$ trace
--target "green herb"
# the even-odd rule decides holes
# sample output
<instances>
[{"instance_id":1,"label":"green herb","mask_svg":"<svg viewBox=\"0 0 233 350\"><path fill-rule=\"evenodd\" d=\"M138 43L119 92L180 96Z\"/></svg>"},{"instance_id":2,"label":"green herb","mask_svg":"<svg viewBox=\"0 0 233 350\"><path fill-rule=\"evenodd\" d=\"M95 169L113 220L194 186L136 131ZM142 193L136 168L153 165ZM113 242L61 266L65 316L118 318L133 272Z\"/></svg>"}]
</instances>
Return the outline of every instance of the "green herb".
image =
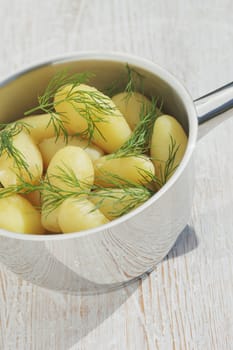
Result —
<instances>
[{"instance_id":1,"label":"green herb","mask_svg":"<svg viewBox=\"0 0 233 350\"><path fill-rule=\"evenodd\" d=\"M38 99L38 106L32 108L24 113L26 116L31 114L37 111L42 111L45 113L50 113L52 109L53 112L54 111L53 106L54 108L53 99L58 90L65 86L66 85L71 85L74 87L87 82L93 75L93 74L88 72L82 73L77 73L70 75L67 69L63 69L65 70L58 71L53 77L48 84L43 94L44 95L39 96Z\"/></svg>"},{"instance_id":2,"label":"green herb","mask_svg":"<svg viewBox=\"0 0 233 350\"><path fill-rule=\"evenodd\" d=\"M19 170L23 169L26 170L29 175L31 175L28 169L28 164L25 159L25 157L19 149L15 147L14 142L14 137L21 133L23 131L29 132L29 130L30 126L27 124L23 122L11 122L13 123L5 124L0 124L0 157L4 154L9 158L13 159L14 163L14 164Z\"/></svg>"},{"instance_id":3,"label":"green herb","mask_svg":"<svg viewBox=\"0 0 233 350\"><path fill-rule=\"evenodd\" d=\"M169 151L168 158L166 161L164 166L164 170L162 170L162 167L160 163L160 175L162 183L162 185L164 185L177 168L179 164L175 164L175 161L178 150L180 146L181 145L177 145L175 140L170 134L170 138Z\"/></svg>"},{"instance_id":4,"label":"green herb","mask_svg":"<svg viewBox=\"0 0 233 350\"><path fill-rule=\"evenodd\" d=\"M179 144L178 146L174 138L170 135L170 142L168 148L168 157L166 161L162 161L158 159L153 159L155 160L159 163L158 167L160 168L156 169L157 175L153 175L147 171L143 170L141 171L145 173L145 177L149 176L154 183L160 188L164 185L175 171L179 165L180 164L175 164L175 161L178 150L180 146Z\"/></svg>"},{"instance_id":5,"label":"green herb","mask_svg":"<svg viewBox=\"0 0 233 350\"><path fill-rule=\"evenodd\" d=\"M126 66L127 74L127 83L124 91L128 93L129 96L134 92L138 91L142 93L143 95L144 91L144 87L143 84L144 76L131 67L127 64Z\"/></svg>"},{"instance_id":6,"label":"green herb","mask_svg":"<svg viewBox=\"0 0 233 350\"><path fill-rule=\"evenodd\" d=\"M157 100L153 99L152 100L151 108L146 110L146 106L142 105L141 115L140 120L129 139L114 153L107 156L109 159L114 158L119 158L133 156L138 156L147 153L150 147L150 142L153 130L153 126L158 116L160 111L157 107Z\"/></svg>"},{"instance_id":7,"label":"green herb","mask_svg":"<svg viewBox=\"0 0 233 350\"><path fill-rule=\"evenodd\" d=\"M116 115L116 109L111 102L110 98L99 91L95 89L78 89L78 92L75 88L89 81L89 79L94 75L88 72L84 73L77 73L69 76L67 70L57 72L48 85L43 95L38 97L38 106L35 107L26 112L25 115L29 115L37 111L49 114L50 116L50 120L48 124L52 124L57 138L62 134L67 142L68 136L67 128L68 120L67 116L64 112L58 113L56 111L56 106L65 102L71 104L75 111L87 121L87 128L81 132L77 132L77 135L89 138L89 142L93 137L94 131L100 134L103 139L105 139L98 127L98 122L108 122L107 116L112 115ZM65 85L70 85L71 87L67 94L63 98L63 93L61 92L60 97L55 103L54 99L55 93L59 98L59 92Z\"/></svg>"},{"instance_id":8,"label":"green herb","mask_svg":"<svg viewBox=\"0 0 233 350\"><path fill-rule=\"evenodd\" d=\"M68 94L62 102L64 101L71 104L77 113L86 120L87 124L87 128L83 131L76 134L84 137L88 137L89 141L91 141L93 137L95 131L105 140L104 136L101 132L97 124L101 122L107 123L109 122L108 118L109 115L119 117L116 113L116 108L108 96L95 89L85 90L79 89L78 92L73 91L73 87ZM61 103L59 100L58 104Z\"/></svg>"},{"instance_id":9,"label":"green herb","mask_svg":"<svg viewBox=\"0 0 233 350\"><path fill-rule=\"evenodd\" d=\"M144 91L144 76L138 72L135 68L130 67L128 63L126 63L125 68L126 69L122 74L121 73L119 78L112 82L109 86L104 89L104 93L111 97L115 96L114 95L123 91L127 93L126 98L130 97L132 93L137 91L142 93L143 95Z\"/></svg>"},{"instance_id":10,"label":"green herb","mask_svg":"<svg viewBox=\"0 0 233 350\"><path fill-rule=\"evenodd\" d=\"M120 176L113 174L107 174L103 176L103 180L107 181L115 188L106 188L98 185L94 185L87 189L87 184L83 181L78 180L72 169L65 167L59 167L58 170L59 170L58 174L52 176L50 179L46 178L43 184L43 193L42 197L43 201L43 206L45 209L46 214L48 214L62 204L65 199L72 198L76 198L82 200L85 196L90 200L97 197L101 199L96 204L95 208L100 208L105 198L112 198L122 200L127 197L127 200L120 212L115 212L113 216L120 216L144 202L151 197L154 192L144 186L132 182L122 178ZM62 180L64 184L68 185L70 189L66 190L60 188L54 185L52 179L57 179ZM122 190L122 194L121 198L116 197L116 188Z\"/></svg>"}]
</instances>

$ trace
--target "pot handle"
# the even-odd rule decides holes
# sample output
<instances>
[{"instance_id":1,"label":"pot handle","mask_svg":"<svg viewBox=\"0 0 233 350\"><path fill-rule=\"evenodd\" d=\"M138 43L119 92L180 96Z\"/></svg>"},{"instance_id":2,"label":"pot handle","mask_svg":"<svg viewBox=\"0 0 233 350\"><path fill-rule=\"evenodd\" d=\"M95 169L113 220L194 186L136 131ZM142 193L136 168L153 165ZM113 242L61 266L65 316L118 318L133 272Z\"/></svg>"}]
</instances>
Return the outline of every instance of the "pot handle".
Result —
<instances>
[{"instance_id":1,"label":"pot handle","mask_svg":"<svg viewBox=\"0 0 233 350\"><path fill-rule=\"evenodd\" d=\"M198 139L200 139L209 132L213 128L229 118L233 116L233 82L232 82L199 98L193 101L195 105L197 111L199 128L198 133Z\"/></svg>"}]
</instances>

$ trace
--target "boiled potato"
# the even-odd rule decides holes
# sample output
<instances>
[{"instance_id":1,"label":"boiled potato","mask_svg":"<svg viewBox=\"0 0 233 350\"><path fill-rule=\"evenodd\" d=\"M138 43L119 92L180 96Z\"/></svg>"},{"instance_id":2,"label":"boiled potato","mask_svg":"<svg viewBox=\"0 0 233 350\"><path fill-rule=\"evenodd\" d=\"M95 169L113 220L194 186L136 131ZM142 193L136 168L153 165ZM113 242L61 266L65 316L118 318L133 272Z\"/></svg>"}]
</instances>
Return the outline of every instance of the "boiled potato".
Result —
<instances>
[{"instance_id":1,"label":"boiled potato","mask_svg":"<svg viewBox=\"0 0 233 350\"><path fill-rule=\"evenodd\" d=\"M12 143L17 152L20 156L26 163L28 167L27 170L22 166L18 167L13 156L10 156L4 151L0 157L0 181L5 188L11 185L15 185L20 183L20 178L29 183L33 184L37 183L40 179L42 175L43 169L43 164L41 155L37 147L32 139L28 133L24 131L22 131L16 135L12 139Z\"/></svg>"},{"instance_id":2,"label":"boiled potato","mask_svg":"<svg viewBox=\"0 0 233 350\"><path fill-rule=\"evenodd\" d=\"M109 97L100 92L96 88L83 84L74 87L71 85L66 85L56 93L54 100L54 106L61 119L66 122L68 128L71 133L83 132L88 129L88 123L87 118L89 118L95 126L93 133L93 137L92 141L101 148L108 153L112 153L122 146L124 143L131 136L131 130L125 119ZM69 97L72 101L68 101Z\"/></svg>"},{"instance_id":3,"label":"boiled potato","mask_svg":"<svg viewBox=\"0 0 233 350\"><path fill-rule=\"evenodd\" d=\"M178 148L175 157L173 165L174 170L180 163L182 159L186 149L187 143L187 136L181 125L179 123L175 118L169 115L163 115L158 117L154 124L151 143L151 148L150 152L153 163L154 163L157 177L163 182L171 177L173 171L168 175L166 179L164 177L166 163L169 158L169 147L171 147L171 141L175 142L175 148L179 147Z\"/></svg>"},{"instance_id":4,"label":"boiled potato","mask_svg":"<svg viewBox=\"0 0 233 350\"><path fill-rule=\"evenodd\" d=\"M0 199L0 228L3 229L14 232L30 234L44 234L44 229L41 224L40 213L35 209L31 203L24 198L17 194L14 194L8 197Z\"/></svg>"},{"instance_id":5,"label":"boiled potato","mask_svg":"<svg viewBox=\"0 0 233 350\"><path fill-rule=\"evenodd\" d=\"M80 183L80 187L88 189L92 186L94 179L94 170L92 162L90 158L86 152L82 148L74 146L66 146L58 151L53 157L48 167L47 172L47 176L51 183L55 186L68 191L73 190L74 192L74 187L64 181L64 177L60 179L55 176L61 176L61 169L67 172L72 171L75 175L77 179ZM77 187L77 192L79 189Z\"/></svg>"},{"instance_id":6,"label":"boiled potato","mask_svg":"<svg viewBox=\"0 0 233 350\"><path fill-rule=\"evenodd\" d=\"M136 92L132 92L130 95L128 92L122 92L112 97L112 99L116 106L124 116L132 130L134 130L136 126L139 122L142 115L146 115L147 112L151 109L152 105L151 101L146 97L140 93Z\"/></svg>"},{"instance_id":7,"label":"boiled potato","mask_svg":"<svg viewBox=\"0 0 233 350\"><path fill-rule=\"evenodd\" d=\"M52 185L56 186L60 189L67 191L77 192L78 193L81 189L86 190L90 189L93 184L94 180L94 170L92 162L90 158L86 152L82 148L74 146L67 146L57 151L57 152L52 159L48 167L46 176L49 180ZM46 189L42 194L42 223L45 228L50 231L55 232L60 232L60 227L58 223L58 208L52 211L48 215L46 204L43 203L43 197L47 195ZM71 171L72 171L80 185L75 188L71 184L64 181L64 175L61 174L61 169L69 173ZM60 178L56 178L57 175L62 177Z\"/></svg>"},{"instance_id":8,"label":"boiled potato","mask_svg":"<svg viewBox=\"0 0 233 350\"><path fill-rule=\"evenodd\" d=\"M43 140L45 138L49 138L54 136L55 134L55 129L52 123L51 122L51 118L50 114L40 114L42 115L37 115L25 117L18 120L20 122L21 122L25 123L29 133L35 142L37 144Z\"/></svg>"},{"instance_id":9,"label":"boiled potato","mask_svg":"<svg viewBox=\"0 0 233 350\"><path fill-rule=\"evenodd\" d=\"M59 211L58 218L58 222L61 229L63 233L76 232L96 227L105 224L109 221L102 213L99 209L96 209L94 204L87 199L73 198L69 198L64 201L61 205Z\"/></svg>"},{"instance_id":10,"label":"boiled potato","mask_svg":"<svg viewBox=\"0 0 233 350\"><path fill-rule=\"evenodd\" d=\"M45 206L42 206L41 215L41 221L44 228L50 232L59 233L61 232L61 229L58 222L58 215L60 207L61 206L59 206L51 211L49 212L47 211Z\"/></svg>"},{"instance_id":11,"label":"boiled potato","mask_svg":"<svg viewBox=\"0 0 233 350\"><path fill-rule=\"evenodd\" d=\"M98 190L92 193L89 200L96 205L101 212L110 220L112 220L121 215L126 211L127 212L132 209L132 203L138 203L133 207L135 208L145 202L148 198L141 200L137 197L136 199L136 193L135 189L129 187L127 190L118 188L114 188L108 189L110 191L106 193L106 190Z\"/></svg>"},{"instance_id":12,"label":"boiled potato","mask_svg":"<svg viewBox=\"0 0 233 350\"><path fill-rule=\"evenodd\" d=\"M148 157L143 155L141 156L133 156L118 158L109 158L108 156L104 156L98 159L94 162L95 174L95 183L102 186L107 187L118 187L112 181L118 182L117 178L114 180L114 176L117 176L124 180L128 181L132 184L140 184L145 185L152 181L149 173L152 175L155 173L153 164Z\"/></svg>"},{"instance_id":13,"label":"boiled potato","mask_svg":"<svg viewBox=\"0 0 233 350\"><path fill-rule=\"evenodd\" d=\"M85 140L79 137L73 136L68 136L67 143L63 136L61 136L57 138L55 137L44 139L40 142L38 146L43 158L44 168L47 168L52 158L59 149L66 147L64 146L70 145L77 146L83 148L85 151L90 157L93 160L97 159L104 155L104 153L100 148L93 144L88 142L88 140Z\"/></svg>"}]
</instances>

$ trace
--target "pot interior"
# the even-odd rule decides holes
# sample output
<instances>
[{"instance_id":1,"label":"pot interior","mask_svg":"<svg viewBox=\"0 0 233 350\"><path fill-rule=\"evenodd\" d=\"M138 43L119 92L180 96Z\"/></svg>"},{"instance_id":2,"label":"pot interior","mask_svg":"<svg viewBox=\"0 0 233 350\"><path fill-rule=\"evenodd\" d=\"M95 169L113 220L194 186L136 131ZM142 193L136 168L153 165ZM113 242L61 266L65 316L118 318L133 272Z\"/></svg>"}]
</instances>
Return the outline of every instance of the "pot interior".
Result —
<instances>
[{"instance_id":1,"label":"pot interior","mask_svg":"<svg viewBox=\"0 0 233 350\"><path fill-rule=\"evenodd\" d=\"M15 120L24 116L24 112L38 105L38 96L42 94L50 81L54 74L65 69L70 73L79 72L90 72L95 74L90 80L90 84L103 91L120 78L120 84L123 90L127 80L127 72L126 67L127 63L134 69L144 77L143 81L143 85L145 93L148 97L154 96L158 98L158 105L162 104L162 108L165 113L170 114L176 117L178 121L182 124L188 135L189 133L189 125L188 121L187 110L182 99L173 86L169 84L167 80L163 79L159 68L157 74L156 68L152 71L138 66L130 62L121 60L117 61L109 59L87 59L70 58L65 60L47 63L30 69L15 75L0 84L0 122L7 122Z\"/></svg>"}]
</instances>

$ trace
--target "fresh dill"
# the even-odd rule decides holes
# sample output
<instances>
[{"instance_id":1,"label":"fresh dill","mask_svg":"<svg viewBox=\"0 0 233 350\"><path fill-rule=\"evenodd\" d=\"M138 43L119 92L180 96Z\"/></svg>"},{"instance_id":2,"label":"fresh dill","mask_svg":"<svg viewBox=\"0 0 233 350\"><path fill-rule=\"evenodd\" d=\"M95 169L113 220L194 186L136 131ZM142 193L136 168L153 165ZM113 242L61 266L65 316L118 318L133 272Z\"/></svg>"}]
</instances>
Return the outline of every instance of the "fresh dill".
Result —
<instances>
[{"instance_id":1,"label":"fresh dill","mask_svg":"<svg viewBox=\"0 0 233 350\"><path fill-rule=\"evenodd\" d=\"M130 95L134 92L139 92L143 94L144 94L144 76L131 66L127 62L125 66L125 71L114 81L107 87L104 89L104 93L111 97L112 97L116 94L123 91L127 93L126 98L131 96Z\"/></svg>"},{"instance_id":2,"label":"fresh dill","mask_svg":"<svg viewBox=\"0 0 233 350\"><path fill-rule=\"evenodd\" d=\"M179 149L180 145L177 145L177 144L174 138L170 135L170 142L168 146L168 156L165 162L159 159L152 159L156 164L155 166L156 174L154 175L147 171L143 169L141 171L145 173L145 177L149 177L154 184L159 188L161 188L168 181L171 176L175 171L179 165L179 163L175 163L177 153Z\"/></svg>"},{"instance_id":3,"label":"fresh dill","mask_svg":"<svg viewBox=\"0 0 233 350\"><path fill-rule=\"evenodd\" d=\"M159 110L157 107L157 100L152 98L152 103L150 109L146 108L142 105L140 120L133 131L130 137L116 152L107 156L110 159L115 158L119 158L132 156L136 156L144 154L148 152L150 147L150 142L153 130L153 126L156 120L159 115Z\"/></svg>"},{"instance_id":4,"label":"fresh dill","mask_svg":"<svg viewBox=\"0 0 233 350\"><path fill-rule=\"evenodd\" d=\"M29 133L30 126L26 123L19 121L18 122L14 122L7 124L0 124L0 156L6 155L6 157L12 159L14 162L14 164L18 170L24 169L31 177L31 175L28 169L28 164L25 159L25 157L22 153L14 144L14 137L21 133L23 131L25 131Z\"/></svg>"},{"instance_id":5,"label":"fresh dill","mask_svg":"<svg viewBox=\"0 0 233 350\"><path fill-rule=\"evenodd\" d=\"M85 120L87 124L87 128L81 132L77 132L76 135L88 138L90 142L94 136L94 132L97 132L105 141L105 138L97 124L102 122L107 123L109 122L108 117L109 115L118 117L116 108L109 97L105 95L101 92L96 89L91 87L85 88L79 88L78 92L73 85L72 87L64 99L59 100L55 105L55 107L64 101L72 105L75 111Z\"/></svg>"},{"instance_id":6,"label":"fresh dill","mask_svg":"<svg viewBox=\"0 0 233 350\"><path fill-rule=\"evenodd\" d=\"M151 197L154 192L144 186L132 182L117 175L108 173L104 176L104 180L106 180L106 176L108 181L114 188L106 188L99 185L93 185L88 188L86 182L78 180L73 170L67 167L59 167L59 172L51 177L50 178L46 177L43 183L42 201L45 212L48 214L62 204L67 198L74 198L82 200L85 197L91 200L98 197L98 202L95 201L95 208L101 209L101 203L107 198L114 198L117 200L122 200L127 197L126 204L121 206L121 209L111 214L117 217L122 215L132 209L144 202ZM53 179L58 179L64 181L62 182L68 186L64 189L53 184ZM116 197L116 189L121 190L122 192L120 199Z\"/></svg>"},{"instance_id":7,"label":"fresh dill","mask_svg":"<svg viewBox=\"0 0 233 350\"><path fill-rule=\"evenodd\" d=\"M52 124L57 138L62 134L67 142L68 136L67 127L69 123L66 113L56 111L56 107L65 102L71 105L76 112L83 118L86 120L87 125L86 129L76 133L78 135L87 138L91 141L95 131L100 134L103 139L105 139L98 126L98 122L108 122L107 116L112 115L117 116L115 107L108 96L106 96L101 92L96 89L91 87L88 89L82 88L82 84L86 84L94 74L88 72L69 75L67 69L56 73L49 83L43 94L38 97L38 106L32 108L25 113L26 116L38 111L45 113L50 115L50 119L49 124ZM61 89L66 86L70 86L70 90L65 95L63 90ZM58 98L54 101L55 94ZM78 90L76 88L80 86Z\"/></svg>"},{"instance_id":8,"label":"fresh dill","mask_svg":"<svg viewBox=\"0 0 233 350\"><path fill-rule=\"evenodd\" d=\"M127 83L124 91L128 93L129 95L137 91L141 92L143 95L144 91L144 82L143 84L144 78L145 77L136 70L128 65L128 63L126 64L127 76Z\"/></svg>"},{"instance_id":9,"label":"fresh dill","mask_svg":"<svg viewBox=\"0 0 233 350\"><path fill-rule=\"evenodd\" d=\"M178 146L174 138L170 135L170 140L168 152L168 157L164 165L164 169L161 168L163 168L161 164L160 165L159 173L162 183L163 186L168 180L177 168L179 164L175 164L176 156L180 146L179 144Z\"/></svg>"},{"instance_id":10,"label":"fresh dill","mask_svg":"<svg viewBox=\"0 0 233 350\"><path fill-rule=\"evenodd\" d=\"M108 210L108 214L114 218L121 216L127 213L140 205L150 198L153 194L150 190L145 187L141 186L133 187L111 188L104 188L96 190L91 192L89 198L95 205L95 209L100 209L107 203L111 202L112 208Z\"/></svg>"},{"instance_id":11,"label":"fresh dill","mask_svg":"<svg viewBox=\"0 0 233 350\"><path fill-rule=\"evenodd\" d=\"M23 114L27 116L39 111L40 112L45 113L50 115L50 119L47 126L53 125L56 138L57 138L62 134L66 143L68 139L68 132L66 126L67 123L65 115L62 120L59 114L55 111L54 106L54 97L58 90L67 85L71 84L74 87L84 83L88 82L93 75L93 74L89 72L69 74L68 69L63 69L65 70L58 71L52 78L48 84L43 94L38 97L38 105L30 109Z\"/></svg>"},{"instance_id":12,"label":"fresh dill","mask_svg":"<svg viewBox=\"0 0 233 350\"><path fill-rule=\"evenodd\" d=\"M26 117L27 116L37 111L42 111L46 113L51 112L49 111L54 111L53 106L54 108L53 99L58 90L65 86L66 85L71 85L74 87L84 83L88 82L89 80L93 75L93 74L89 72L69 74L68 69L63 69L65 70L58 71L52 78L48 84L43 94L39 96L38 97L38 106L32 108L24 113Z\"/></svg>"}]
</instances>

